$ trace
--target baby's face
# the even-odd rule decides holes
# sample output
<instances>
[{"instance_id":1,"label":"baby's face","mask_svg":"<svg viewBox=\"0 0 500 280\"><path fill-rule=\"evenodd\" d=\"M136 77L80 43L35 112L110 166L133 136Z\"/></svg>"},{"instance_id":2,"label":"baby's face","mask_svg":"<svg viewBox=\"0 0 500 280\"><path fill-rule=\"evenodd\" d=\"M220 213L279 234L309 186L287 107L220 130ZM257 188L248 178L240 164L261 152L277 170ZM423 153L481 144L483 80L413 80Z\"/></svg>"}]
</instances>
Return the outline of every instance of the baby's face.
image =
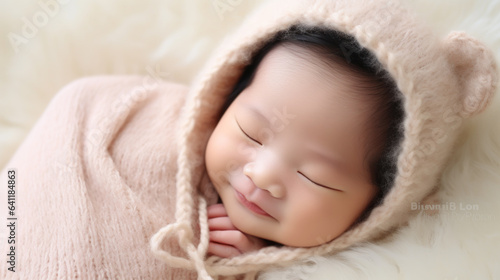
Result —
<instances>
[{"instance_id":1,"label":"baby's face","mask_svg":"<svg viewBox=\"0 0 500 280\"><path fill-rule=\"evenodd\" d=\"M326 67L313 64L318 58L303 59L279 45L264 57L250 86L241 92L222 117L209 140L206 152L206 165L209 176L220 196L234 226L248 234L290 246L305 247L318 245L336 238L352 225L376 194L376 189L370 182L369 171L364 164L366 135L363 126L369 116L365 113L364 102L347 97L349 90L348 78L328 73Z\"/></svg>"}]
</instances>

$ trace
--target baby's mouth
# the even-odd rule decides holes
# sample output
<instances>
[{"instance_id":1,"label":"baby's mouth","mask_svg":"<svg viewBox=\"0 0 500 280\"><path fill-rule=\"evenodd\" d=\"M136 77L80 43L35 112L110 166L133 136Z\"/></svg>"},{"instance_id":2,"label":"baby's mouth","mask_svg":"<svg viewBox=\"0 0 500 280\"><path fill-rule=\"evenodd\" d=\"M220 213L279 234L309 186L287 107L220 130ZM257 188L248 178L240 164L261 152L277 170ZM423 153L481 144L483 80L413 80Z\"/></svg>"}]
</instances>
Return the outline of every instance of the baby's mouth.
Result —
<instances>
[{"instance_id":1,"label":"baby's mouth","mask_svg":"<svg viewBox=\"0 0 500 280\"><path fill-rule=\"evenodd\" d=\"M251 211L259 215L270 217L272 217L271 216L257 205L247 200L246 197L235 189L234 189L236 196L236 197L241 204Z\"/></svg>"}]
</instances>

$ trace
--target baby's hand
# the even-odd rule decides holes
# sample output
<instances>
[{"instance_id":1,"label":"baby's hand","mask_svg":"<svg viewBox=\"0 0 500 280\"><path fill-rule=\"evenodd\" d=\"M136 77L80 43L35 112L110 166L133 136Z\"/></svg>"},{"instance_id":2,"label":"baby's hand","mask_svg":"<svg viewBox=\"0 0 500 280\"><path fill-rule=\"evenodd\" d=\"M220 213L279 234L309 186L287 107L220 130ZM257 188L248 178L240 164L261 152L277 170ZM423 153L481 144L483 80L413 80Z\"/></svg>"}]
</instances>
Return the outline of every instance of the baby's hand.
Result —
<instances>
[{"instance_id":1,"label":"baby's hand","mask_svg":"<svg viewBox=\"0 0 500 280\"><path fill-rule=\"evenodd\" d=\"M208 207L207 209L208 223L210 232L209 234L210 242L208 246L208 254L210 254L225 258L236 256L248 252L260 249L266 245L262 239L248 235L236 229L230 220L223 204L216 204Z\"/></svg>"}]
</instances>

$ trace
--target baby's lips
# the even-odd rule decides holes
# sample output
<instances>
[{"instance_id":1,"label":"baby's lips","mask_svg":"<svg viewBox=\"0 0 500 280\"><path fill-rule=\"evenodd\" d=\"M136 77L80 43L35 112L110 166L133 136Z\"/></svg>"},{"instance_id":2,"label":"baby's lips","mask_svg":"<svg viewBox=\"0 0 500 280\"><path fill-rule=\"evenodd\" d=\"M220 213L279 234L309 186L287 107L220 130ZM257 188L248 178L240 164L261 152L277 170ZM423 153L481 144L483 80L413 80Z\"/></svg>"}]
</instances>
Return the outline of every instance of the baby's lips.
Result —
<instances>
[{"instance_id":1,"label":"baby's lips","mask_svg":"<svg viewBox=\"0 0 500 280\"><path fill-rule=\"evenodd\" d=\"M255 203L248 200L244 195L239 192L235 190L236 195L241 204L242 204L247 208L253 212L263 216L273 217L272 216Z\"/></svg>"}]
</instances>

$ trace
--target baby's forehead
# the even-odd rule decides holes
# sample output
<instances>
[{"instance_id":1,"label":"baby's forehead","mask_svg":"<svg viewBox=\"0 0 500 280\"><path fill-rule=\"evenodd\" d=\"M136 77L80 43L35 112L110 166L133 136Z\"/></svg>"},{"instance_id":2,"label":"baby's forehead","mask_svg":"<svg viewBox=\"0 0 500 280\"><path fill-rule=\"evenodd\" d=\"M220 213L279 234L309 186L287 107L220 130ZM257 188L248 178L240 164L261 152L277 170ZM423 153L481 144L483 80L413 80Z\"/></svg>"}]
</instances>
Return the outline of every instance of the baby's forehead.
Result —
<instances>
[{"instance_id":1,"label":"baby's forehead","mask_svg":"<svg viewBox=\"0 0 500 280\"><path fill-rule=\"evenodd\" d=\"M296 63L289 59L290 53L276 53L268 60L263 62L262 67L252 83L239 97L239 102L247 113L253 115L263 115L267 121L264 125L271 124L284 130L289 128L288 132L294 133L285 134L295 138L295 134L315 136L323 136L333 138L341 132L345 135L352 133L361 133L360 126L365 123L367 117L363 108L365 105L359 99L345 98L346 84L330 79L326 79L309 66L304 66L303 62ZM307 140L307 136L302 139Z\"/></svg>"},{"instance_id":2,"label":"baby's forehead","mask_svg":"<svg viewBox=\"0 0 500 280\"><path fill-rule=\"evenodd\" d=\"M256 94L260 93L260 97L268 103L273 101L275 97L289 99L293 99L299 102L299 108L308 109L307 105L319 99L319 106L330 106L331 110L335 110L335 105L340 101L336 100L341 97L345 99L341 102L347 102L350 107L363 105L355 98L345 98L348 96L354 96L353 91L355 91L357 82L355 77L341 65L337 66L325 63L321 60L319 55L311 55L307 52L299 52L286 46L278 45L267 53L258 66L254 77L248 88L252 89L256 89Z\"/></svg>"},{"instance_id":3,"label":"baby's forehead","mask_svg":"<svg viewBox=\"0 0 500 280\"><path fill-rule=\"evenodd\" d=\"M257 67L253 81L273 83L273 78L287 76L302 76L306 75L311 84L327 85L335 87L343 86L346 92L353 90L353 85L360 81L352 68L347 67L345 62L342 62L340 58L333 58L324 54L316 48L302 46L288 43L286 44L280 44L272 48L263 58Z\"/></svg>"}]
</instances>

